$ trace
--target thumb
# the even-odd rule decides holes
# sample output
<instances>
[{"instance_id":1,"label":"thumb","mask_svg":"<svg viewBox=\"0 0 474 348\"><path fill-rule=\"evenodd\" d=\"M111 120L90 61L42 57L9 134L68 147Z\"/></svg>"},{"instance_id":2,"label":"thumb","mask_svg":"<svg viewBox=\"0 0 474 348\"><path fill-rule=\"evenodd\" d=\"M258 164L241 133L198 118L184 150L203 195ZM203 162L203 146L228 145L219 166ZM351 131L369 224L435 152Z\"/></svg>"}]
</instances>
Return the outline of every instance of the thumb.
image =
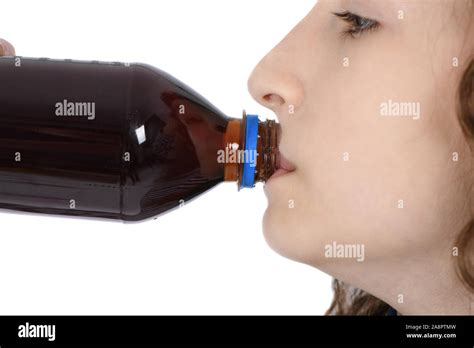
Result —
<instances>
[{"instance_id":1,"label":"thumb","mask_svg":"<svg viewBox=\"0 0 474 348\"><path fill-rule=\"evenodd\" d=\"M11 56L15 55L15 50L13 46L7 41L2 39L0 39L0 56Z\"/></svg>"}]
</instances>

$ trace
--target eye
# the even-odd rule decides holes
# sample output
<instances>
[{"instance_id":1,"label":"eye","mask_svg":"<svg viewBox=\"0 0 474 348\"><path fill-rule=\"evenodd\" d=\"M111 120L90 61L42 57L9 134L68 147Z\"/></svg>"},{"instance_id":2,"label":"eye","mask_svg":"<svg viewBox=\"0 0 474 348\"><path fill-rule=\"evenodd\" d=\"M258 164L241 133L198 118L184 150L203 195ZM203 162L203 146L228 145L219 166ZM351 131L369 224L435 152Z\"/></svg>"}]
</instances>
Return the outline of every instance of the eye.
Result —
<instances>
[{"instance_id":1,"label":"eye","mask_svg":"<svg viewBox=\"0 0 474 348\"><path fill-rule=\"evenodd\" d=\"M359 37L362 33L372 31L377 29L380 25L380 23L374 20L357 15L348 11L340 13L334 12L333 14L337 17L341 19L349 25L342 33L343 37L349 36L353 38Z\"/></svg>"}]
</instances>

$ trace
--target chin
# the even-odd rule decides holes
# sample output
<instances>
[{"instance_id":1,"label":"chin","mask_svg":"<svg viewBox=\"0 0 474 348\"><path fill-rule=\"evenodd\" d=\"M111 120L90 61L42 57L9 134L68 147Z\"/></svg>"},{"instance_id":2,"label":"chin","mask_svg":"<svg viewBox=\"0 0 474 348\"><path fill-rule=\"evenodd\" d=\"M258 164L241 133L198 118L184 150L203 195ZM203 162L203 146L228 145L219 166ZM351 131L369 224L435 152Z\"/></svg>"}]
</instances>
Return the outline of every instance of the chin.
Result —
<instances>
[{"instance_id":1,"label":"chin","mask_svg":"<svg viewBox=\"0 0 474 348\"><path fill-rule=\"evenodd\" d=\"M311 235L304 234L309 232L304 227L304 223L294 223L294 218L288 217L288 209L281 209L280 207L269 204L263 216L262 225L263 234L266 242L273 251L286 258L299 262L307 264L313 264L318 253L317 245L313 244Z\"/></svg>"},{"instance_id":2,"label":"chin","mask_svg":"<svg viewBox=\"0 0 474 348\"><path fill-rule=\"evenodd\" d=\"M283 246L285 245L284 240L281 235L283 232L281 231L282 227L280 222L277 220L281 219L281 214L280 217L276 211L275 213L275 207L273 207L269 204L263 216L262 223L262 229L265 240L268 245L276 252L284 256L284 250Z\"/></svg>"}]
</instances>

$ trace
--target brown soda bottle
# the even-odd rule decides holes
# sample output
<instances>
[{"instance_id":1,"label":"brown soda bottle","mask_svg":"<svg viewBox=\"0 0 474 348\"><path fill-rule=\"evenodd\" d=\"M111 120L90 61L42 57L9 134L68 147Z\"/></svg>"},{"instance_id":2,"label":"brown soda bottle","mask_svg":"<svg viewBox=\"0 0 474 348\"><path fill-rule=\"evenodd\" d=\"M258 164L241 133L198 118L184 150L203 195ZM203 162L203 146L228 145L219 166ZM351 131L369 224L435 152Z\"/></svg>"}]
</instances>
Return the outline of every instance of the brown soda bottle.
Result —
<instances>
[{"instance_id":1,"label":"brown soda bottle","mask_svg":"<svg viewBox=\"0 0 474 348\"><path fill-rule=\"evenodd\" d=\"M187 202L224 181L238 182L238 188L253 187L256 182L265 182L278 167L278 149L279 125L272 120L260 121L257 116L244 114L242 119L228 117L195 91L167 73L149 65L91 61L55 60L44 58L0 57L0 208L40 213L119 219L126 221L138 221L154 217Z\"/></svg>"}]
</instances>

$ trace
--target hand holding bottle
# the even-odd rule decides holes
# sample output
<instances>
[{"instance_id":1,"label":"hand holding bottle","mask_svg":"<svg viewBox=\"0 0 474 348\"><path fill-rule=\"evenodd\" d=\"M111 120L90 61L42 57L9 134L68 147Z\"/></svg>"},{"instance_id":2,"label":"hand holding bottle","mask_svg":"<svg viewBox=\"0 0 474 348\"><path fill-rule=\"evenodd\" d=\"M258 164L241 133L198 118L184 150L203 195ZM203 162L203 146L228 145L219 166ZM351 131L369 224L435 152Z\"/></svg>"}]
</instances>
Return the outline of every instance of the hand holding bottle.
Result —
<instances>
[{"instance_id":1,"label":"hand holding bottle","mask_svg":"<svg viewBox=\"0 0 474 348\"><path fill-rule=\"evenodd\" d=\"M15 55L15 50L13 46L8 42L6 40L0 39L0 56L11 56Z\"/></svg>"}]
</instances>

